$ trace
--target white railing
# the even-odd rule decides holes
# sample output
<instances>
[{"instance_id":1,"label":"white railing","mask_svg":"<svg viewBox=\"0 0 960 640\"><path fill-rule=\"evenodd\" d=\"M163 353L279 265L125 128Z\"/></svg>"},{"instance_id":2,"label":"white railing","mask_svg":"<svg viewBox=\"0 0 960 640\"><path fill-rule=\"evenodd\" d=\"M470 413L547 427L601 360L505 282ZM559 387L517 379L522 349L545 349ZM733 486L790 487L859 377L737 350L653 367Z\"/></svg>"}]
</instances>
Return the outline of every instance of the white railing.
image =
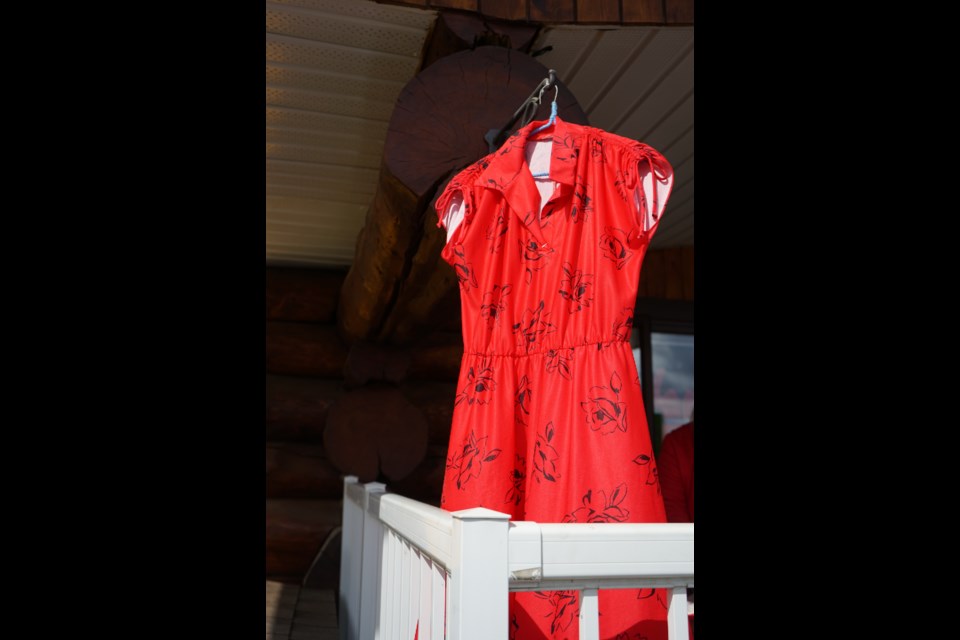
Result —
<instances>
[{"instance_id":1,"label":"white railing","mask_svg":"<svg viewBox=\"0 0 960 640\"><path fill-rule=\"evenodd\" d=\"M398 495L387 494L380 483L359 484L353 475L345 479L339 609L340 640L413 640L416 631L420 640L506 640L508 633L508 591L580 590L580 640L598 640L597 590L620 588L669 588L668 626L670 640L688 639L686 588L694 584L694 524L540 524L533 522L509 522L509 515L481 508L451 513Z\"/></svg>"}]
</instances>

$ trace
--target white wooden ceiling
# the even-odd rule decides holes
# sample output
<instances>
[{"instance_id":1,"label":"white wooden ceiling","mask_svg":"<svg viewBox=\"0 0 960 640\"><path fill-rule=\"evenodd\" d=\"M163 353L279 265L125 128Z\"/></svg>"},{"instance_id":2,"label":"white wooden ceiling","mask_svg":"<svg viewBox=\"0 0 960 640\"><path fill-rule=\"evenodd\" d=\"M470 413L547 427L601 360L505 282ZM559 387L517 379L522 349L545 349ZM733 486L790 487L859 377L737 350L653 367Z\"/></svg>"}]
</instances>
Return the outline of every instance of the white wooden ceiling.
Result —
<instances>
[{"instance_id":1,"label":"white wooden ceiling","mask_svg":"<svg viewBox=\"0 0 960 640\"><path fill-rule=\"evenodd\" d=\"M266 261L272 265L349 265L353 259L355 242L375 190L387 127L397 95L419 68L422 49L437 12L380 4L367 0L277 0L266 4ZM693 27L610 27L556 26L543 29L532 50L553 47L537 59L557 72L587 112L591 125L647 143L661 151L675 167L675 187L652 248L693 245Z\"/></svg>"}]
</instances>

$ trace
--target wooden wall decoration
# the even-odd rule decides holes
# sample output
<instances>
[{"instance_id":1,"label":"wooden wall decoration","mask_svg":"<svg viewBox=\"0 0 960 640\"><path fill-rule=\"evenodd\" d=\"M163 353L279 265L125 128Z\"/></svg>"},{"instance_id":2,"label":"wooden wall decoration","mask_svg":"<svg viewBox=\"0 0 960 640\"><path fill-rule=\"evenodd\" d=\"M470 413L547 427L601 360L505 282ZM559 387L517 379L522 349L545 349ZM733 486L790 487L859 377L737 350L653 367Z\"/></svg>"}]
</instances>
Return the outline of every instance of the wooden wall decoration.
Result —
<instances>
[{"instance_id":1,"label":"wooden wall decoration","mask_svg":"<svg viewBox=\"0 0 960 640\"><path fill-rule=\"evenodd\" d=\"M382 478L389 482L405 478L421 463L427 452L428 427L426 417L395 386L388 384L370 384L347 393L331 408L322 442L332 464L344 473L358 476L360 482L370 482Z\"/></svg>"}]
</instances>

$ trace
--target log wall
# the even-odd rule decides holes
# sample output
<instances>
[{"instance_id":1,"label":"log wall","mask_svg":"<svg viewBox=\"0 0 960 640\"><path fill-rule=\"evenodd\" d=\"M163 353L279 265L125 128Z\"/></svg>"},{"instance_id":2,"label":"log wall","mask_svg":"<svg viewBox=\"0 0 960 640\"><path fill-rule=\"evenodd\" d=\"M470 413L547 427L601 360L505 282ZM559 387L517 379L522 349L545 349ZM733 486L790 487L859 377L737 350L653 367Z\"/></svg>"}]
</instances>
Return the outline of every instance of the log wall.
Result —
<instances>
[{"instance_id":1,"label":"log wall","mask_svg":"<svg viewBox=\"0 0 960 640\"><path fill-rule=\"evenodd\" d=\"M474 12L486 17L514 21L529 21L550 24L604 24L633 25L692 25L694 21L694 0L376 0L381 3L437 10L453 9Z\"/></svg>"}]
</instances>

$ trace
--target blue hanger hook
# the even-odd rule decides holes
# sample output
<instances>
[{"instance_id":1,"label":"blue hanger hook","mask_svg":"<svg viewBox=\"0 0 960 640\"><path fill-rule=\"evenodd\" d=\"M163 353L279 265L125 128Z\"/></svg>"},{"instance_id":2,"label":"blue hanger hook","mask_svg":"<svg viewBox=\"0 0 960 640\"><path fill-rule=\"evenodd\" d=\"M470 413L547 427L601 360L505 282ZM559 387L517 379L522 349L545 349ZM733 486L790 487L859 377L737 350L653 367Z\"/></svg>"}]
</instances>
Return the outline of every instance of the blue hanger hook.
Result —
<instances>
[{"instance_id":1,"label":"blue hanger hook","mask_svg":"<svg viewBox=\"0 0 960 640\"><path fill-rule=\"evenodd\" d=\"M551 104L551 113L548 121L539 127L531 131L530 135L535 134L555 124L558 111L557 101L559 92L559 87L554 84L555 92L555 97ZM540 95L542 98L542 89Z\"/></svg>"}]
</instances>

